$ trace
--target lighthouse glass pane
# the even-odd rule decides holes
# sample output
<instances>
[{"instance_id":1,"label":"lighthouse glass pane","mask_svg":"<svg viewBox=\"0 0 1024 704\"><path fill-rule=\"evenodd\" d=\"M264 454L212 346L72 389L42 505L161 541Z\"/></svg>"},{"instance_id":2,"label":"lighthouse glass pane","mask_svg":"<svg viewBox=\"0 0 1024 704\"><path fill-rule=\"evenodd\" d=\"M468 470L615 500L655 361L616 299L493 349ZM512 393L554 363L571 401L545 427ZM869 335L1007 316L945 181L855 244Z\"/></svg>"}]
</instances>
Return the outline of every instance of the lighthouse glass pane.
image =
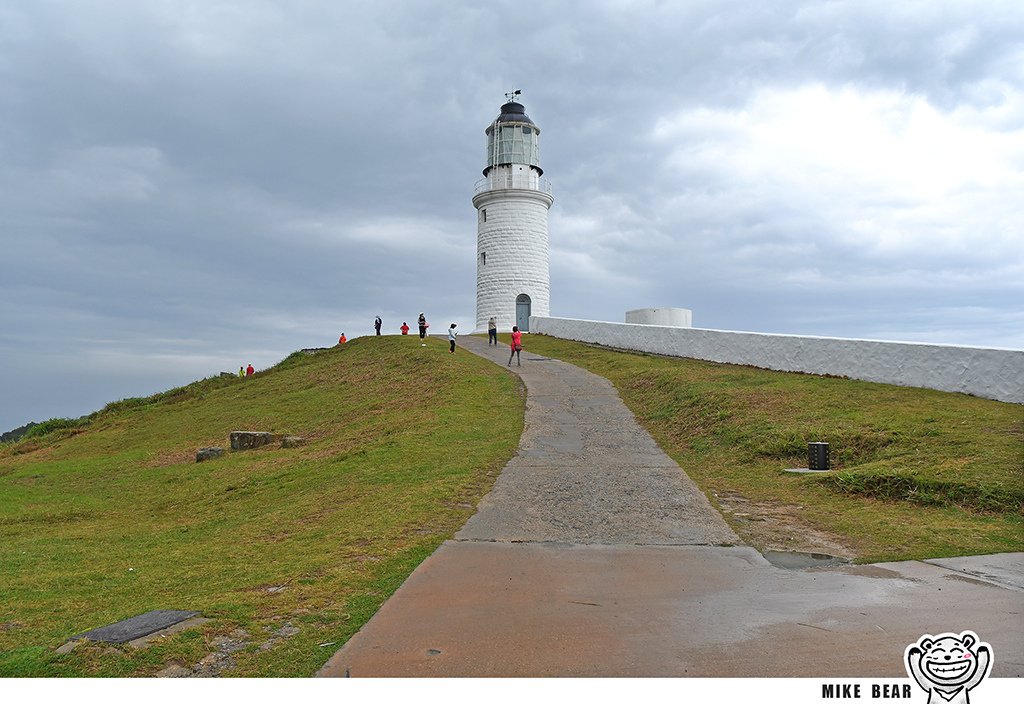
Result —
<instances>
[{"instance_id":1,"label":"lighthouse glass pane","mask_svg":"<svg viewBox=\"0 0 1024 704\"><path fill-rule=\"evenodd\" d=\"M520 134L515 135L512 144L512 163L526 163L526 155L521 132Z\"/></svg>"},{"instance_id":2,"label":"lighthouse glass pane","mask_svg":"<svg viewBox=\"0 0 1024 704\"><path fill-rule=\"evenodd\" d=\"M498 164L512 163L514 161L512 157L513 143L514 135L515 131L513 127L509 126L504 126L500 128L500 142L498 150L497 159Z\"/></svg>"}]
</instances>

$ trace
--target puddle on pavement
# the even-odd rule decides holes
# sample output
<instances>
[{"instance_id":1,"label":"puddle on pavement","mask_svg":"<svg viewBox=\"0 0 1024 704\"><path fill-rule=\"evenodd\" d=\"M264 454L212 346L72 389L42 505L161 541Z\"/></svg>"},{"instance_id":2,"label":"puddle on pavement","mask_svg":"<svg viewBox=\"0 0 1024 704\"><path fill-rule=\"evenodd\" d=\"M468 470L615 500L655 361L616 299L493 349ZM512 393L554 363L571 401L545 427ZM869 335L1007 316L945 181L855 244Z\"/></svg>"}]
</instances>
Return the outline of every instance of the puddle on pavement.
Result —
<instances>
[{"instance_id":1,"label":"puddle on pavement","mask_svg":"<svg viewBox=\"0 0 1024 704\"><path fill-rule=\"evenodd\" d=\"M762 553L765 558L774 566L783 569L797 570L818 567L835 567L850 564L850 560L843 558L820 553L815 553L784 551L773 551L769 550Z\"/></svg>"}]
</instances>

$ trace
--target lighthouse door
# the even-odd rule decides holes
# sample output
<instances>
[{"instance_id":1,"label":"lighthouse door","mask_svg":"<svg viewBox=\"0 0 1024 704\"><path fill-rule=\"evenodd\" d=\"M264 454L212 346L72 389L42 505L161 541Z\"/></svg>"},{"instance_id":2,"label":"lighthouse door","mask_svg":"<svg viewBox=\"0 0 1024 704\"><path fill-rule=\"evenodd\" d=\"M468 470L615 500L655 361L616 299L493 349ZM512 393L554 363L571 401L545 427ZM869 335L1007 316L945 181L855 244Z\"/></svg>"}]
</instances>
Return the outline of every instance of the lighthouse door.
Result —
<instances>
[{"instance_id":1,"label":"lighthouse door","mask_svg":"<svg viewBox=\"0 0 1024 704\"><path fill-rule=\"evenodd\" d=\"M516 300L516 326L523 332L529 332L529 319L531 312L531 300L529 296L525 294L519 294Z\"/></svg>"}]
</instances>

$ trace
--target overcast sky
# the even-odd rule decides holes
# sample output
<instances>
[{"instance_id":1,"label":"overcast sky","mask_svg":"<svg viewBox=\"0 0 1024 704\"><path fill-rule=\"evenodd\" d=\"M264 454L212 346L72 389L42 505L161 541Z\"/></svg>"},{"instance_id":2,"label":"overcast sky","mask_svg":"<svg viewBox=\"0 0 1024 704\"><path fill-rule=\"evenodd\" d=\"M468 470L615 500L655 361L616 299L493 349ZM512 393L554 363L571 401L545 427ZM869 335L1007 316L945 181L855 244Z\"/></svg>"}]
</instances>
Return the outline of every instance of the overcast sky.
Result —
<instances>
[{"instance_id":1,"label":"overcast sky","mask_svg":"<svg viewBox=\"0 0 1024 704\"><path fill-rule=\"evenodd\" d=\"M691 308L695 327L1023 348L1024 344L1024 4L1018 0L795 2L706 1L466 2L75 1L5 0L0 15L0 432L32 420L84 414L121 397L147 394L251 362L262 369L293 351L371 332L376 313L389 333L424 310L436 328L474 326L476 215L470 199L484 163L484 130L514 87L541 130L541 161L556 195L550 218L552 315L618 321L628 309L658 305Z\"/></svg>"}]
</instances>

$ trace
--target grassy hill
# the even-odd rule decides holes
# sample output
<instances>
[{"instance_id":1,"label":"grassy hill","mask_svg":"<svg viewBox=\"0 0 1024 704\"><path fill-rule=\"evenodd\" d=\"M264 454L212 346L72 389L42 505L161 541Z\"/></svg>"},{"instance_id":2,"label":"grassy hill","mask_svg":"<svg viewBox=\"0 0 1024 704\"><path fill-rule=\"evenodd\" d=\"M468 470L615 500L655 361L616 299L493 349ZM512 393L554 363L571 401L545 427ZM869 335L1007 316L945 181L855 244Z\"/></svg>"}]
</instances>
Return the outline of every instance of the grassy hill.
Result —
<instances>
[{"instance_id":1,"label":"grassy hill","mask_svg":"<svg viewBox=\"0 0 1024 704\"><path fill-rule=\"evenodd\" d=\"M1024 551L1024 406L945 392L627 352L535 335L527 340L527 350L574 363L610 380L638 419L722 511L743 539L759 548L808 550L847 555L868 562L1016 551ZM835 472L811 475L786 473L785 468L807 467L806 446L811 440L829 442Z\"/></svg>"},{"instance_id":2,"label":"grassy hill","mask_svg":"<svg viewBox=\"0 0 1024 704\"><path fill-rule=\"evenodd\" d=\"M517 378L471 354L448 355L446 342L431 339L425 348L413 337L368 337L310 356L298 354L251 378L212 378L148 398L123 400L84 420L42 423L19 442L0 446L0 676L147 675L173 664L191 666L207 656L212 669L232 664L222 674L271 676L310 675L365 621L419 563L465 522L517 445L523 422L523 392ZM52 651L71 635L154 609L196 609L212 621L141 651L88 644L62 656ZM308 444L287 450L274 446L195 464L196 448L226 445L231 430L258 430L306 436Z\"/></svg>"},{"instance_id":3,"label":"grassy hill","mask_svg":"<svg viewBox=\"0 0 1024 704\"><path fill-rule=\"evenodd\" d=\"M370 337L311 356L297 354L250 379L212 378L144 399L122 400L85 419L46 421L12 444L0 444L0 676L151 675L169 666L204 664L206 674L280 676L310 675L353 634L426 556L463 524L517 445L523 422L523 390L518 380L499 367L465 352L451 357L441 339L422 347L416 337ZM564 359L610 379L643 425L709 496L745 541L762 549L814 549L871 561L1024 550L1024 407L949 393L615 351L536 335L526 340L528 353ZM87 644L64 656L53 652L68 636L153 609L195 609L212 620L142 651ZM290 449L269 447L195 465L196 448L226 444L230 430L262 430L308 437L308 445ZM830 441L836 473L798 476L782 470L806 464L806 442Z\"/></svg>"}]
</instances>

